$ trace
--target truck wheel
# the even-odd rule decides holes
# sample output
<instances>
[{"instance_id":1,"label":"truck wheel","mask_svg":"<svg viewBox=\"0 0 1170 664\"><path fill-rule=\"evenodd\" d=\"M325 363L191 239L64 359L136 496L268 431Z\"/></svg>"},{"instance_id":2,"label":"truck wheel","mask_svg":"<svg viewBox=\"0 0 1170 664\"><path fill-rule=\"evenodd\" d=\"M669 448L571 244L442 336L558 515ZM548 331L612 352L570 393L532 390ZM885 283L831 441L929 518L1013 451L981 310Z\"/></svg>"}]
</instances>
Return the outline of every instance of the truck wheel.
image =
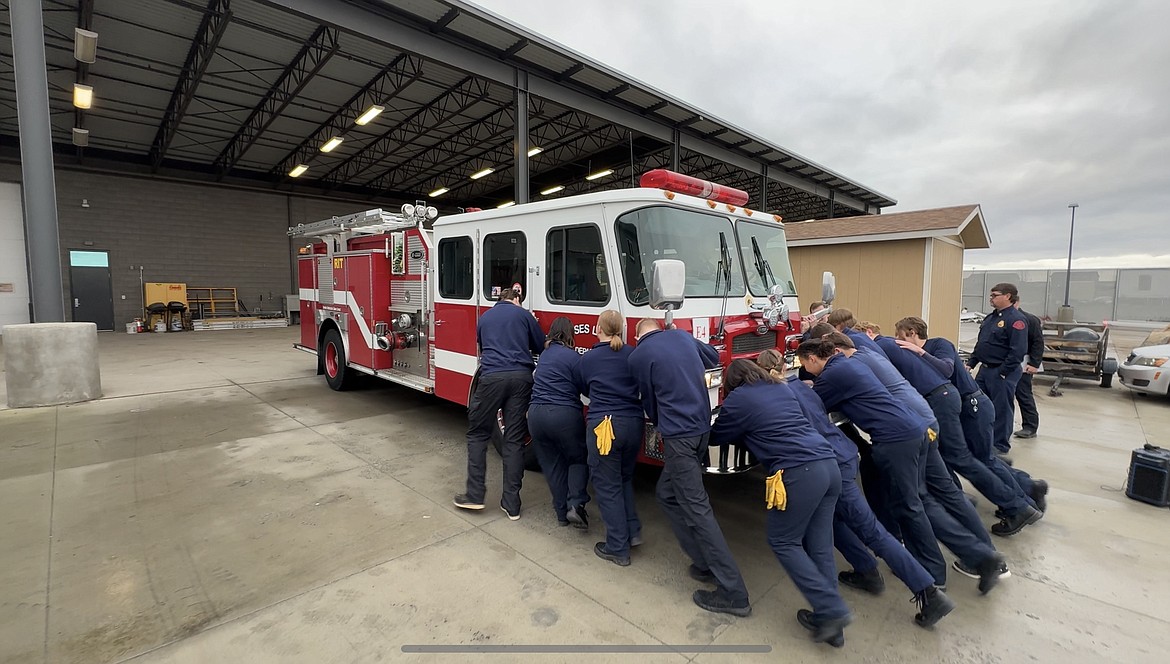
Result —
<instances>
[{"instance_id":1,"label":"truck wheel","mask_svg":"<svg viewBox=\"0 0 1170 664\"><path fill-rule=\"evenodd\" d=\"M326 332L319 348L319 354L325 377L330 388L337 391L348 390L353 384L353 372L347 371L345 351L341 336L337 329L331 329Z\"/></svg>"},{"instance_id":2,"label":"truck wheel","mask_svg":"<svg viewBox=\"0 0 1170 664\"><path fill-rule=\"evenodd\" d=\"M523 461L525 470L529 471L540 472L541 468L535 452L534 444L530 436L524 441L523 452ZM492 434L492 444L498 454L502 455L502 449L504 437L503 431L504 427L502 412L497 414L497 421L499 426L493 427Z\"/></svg>"},{"instance_id":3,"label":"truck wheel","mask_svg":"<svg viewBox=\"0 0 1170 664\"><path fill-rule=\"evenodd\" d=\"M1105 388L1111 387L1114 374L1112 373L1106 373L1102 375L1100 383L1100 387Z\"/></svg>"}]
</instances>

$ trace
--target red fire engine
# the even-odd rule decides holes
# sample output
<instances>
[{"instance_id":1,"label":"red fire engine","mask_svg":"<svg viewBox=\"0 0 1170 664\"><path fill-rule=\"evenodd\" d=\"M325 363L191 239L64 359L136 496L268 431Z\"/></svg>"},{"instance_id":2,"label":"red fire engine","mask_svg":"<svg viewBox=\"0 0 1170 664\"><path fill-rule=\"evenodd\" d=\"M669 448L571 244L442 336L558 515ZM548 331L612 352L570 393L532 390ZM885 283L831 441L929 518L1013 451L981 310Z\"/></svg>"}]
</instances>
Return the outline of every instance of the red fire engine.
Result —
<instances>
[{"instance_id":1,"label":"red fire engine","mask_svg":"<svg viewBox=\"0 0 1170 664\"><path fill-rule=\"evenodd\" d=\"M301 338L297 348L317 355L319 371L332 389L345 389L358 372L398 383L466 406L478 367L476 321L506 287L519 287L526 307L546 331L558 315L573 321L580 352L596 343L596 322L601 311L614 308L624 315L629 344L638 319L667 315L650 307L650 281L656 260L671 259L685 263L684 301L673 314L675 326L718 348L723 368L735 358L753 358L766 349L793 350L799 340L800 317L781 217L743 208L747 193L666 171L653 171L643 176L642 187L581 195L493 210L473 211L443 217L423 203L403 206L399 214L377 209L290 228L289 236L312 239L299 258ZM711 449L709 473L746 471L753 463L745 449ZM643 460L662 462L661 440L648 423ZM718 404L722 367L706 373L713 408Z\"/></svg>"}]
</instances>

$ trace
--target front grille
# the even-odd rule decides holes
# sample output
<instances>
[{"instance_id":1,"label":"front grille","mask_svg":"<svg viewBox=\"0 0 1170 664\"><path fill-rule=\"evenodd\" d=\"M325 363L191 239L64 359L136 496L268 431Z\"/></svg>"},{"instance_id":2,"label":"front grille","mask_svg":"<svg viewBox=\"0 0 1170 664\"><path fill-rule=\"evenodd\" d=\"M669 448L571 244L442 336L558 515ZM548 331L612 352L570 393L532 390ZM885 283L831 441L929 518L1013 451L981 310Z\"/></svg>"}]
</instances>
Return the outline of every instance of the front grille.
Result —
<instances>
[{"instance_id":1,"label":"front grille","mask_svg":"<svg viewBox=\"0 0 1170 664\"><path fill-rule=\"evenodd\" d=\"M769 331L763 335L758 335L753 332L749 332L738 335L732 339L732 355L752 353L758 353L764 350L776 347L776 343L777 335L775 331Z\"/></svg>"}]
</instances>

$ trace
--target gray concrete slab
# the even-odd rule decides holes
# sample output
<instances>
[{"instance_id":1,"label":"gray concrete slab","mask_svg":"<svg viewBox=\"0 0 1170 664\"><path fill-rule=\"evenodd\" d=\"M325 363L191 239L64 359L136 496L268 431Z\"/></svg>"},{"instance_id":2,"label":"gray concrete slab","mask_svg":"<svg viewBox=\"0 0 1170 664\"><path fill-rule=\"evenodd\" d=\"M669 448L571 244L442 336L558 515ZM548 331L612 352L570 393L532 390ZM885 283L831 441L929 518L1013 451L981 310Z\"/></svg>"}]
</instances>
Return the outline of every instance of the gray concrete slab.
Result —
<instances>
[{"instance_id":1,"label":"gray concrete slab","mask_svg":"<svg viewBox=\"0 0 1170 664\"><path fill-rule=\"evenodd\" d=\"M971 580L952 574L950 594L960 603L954 614L929 632L914 627L909 594L887 571L887 593L875 598L844 591L857 617L843 652L812 644L792 617L803 602L765 545L760 474L708 479L714 507L751 591L756 613L747 620L706 613L692 605L685 561L653 499L653 470L639 472L637 496L647 539L626 569L598 560L590 551L602 528L586 533L555 525L542 475L525 474L523 519L511 523L498 509L500 461L489 453L488 510L470 514L450 504L465 475L464 409L396 385L335 394L316 376L313 358L290 348L297 329L157 335L100 335L105 397L99 401L40 409L0 410L0 662L195 662L448 661L453 655L405 655L403 644L772 646L770 655L637 655L639 661L871 661L875 662L1162 661L1170 645L1170 512L1130 500L1122 494L1131 450L1145 442L1170 444L1170 400L1138 397L1123 388L1071 382L1062 398L1039 396L1042 424L1037 439L1016 442L1014 463L1051 482L1050 509L1042 522L998 544L1013 572L991 595L980 598ZM540 655L540 661L630 661L634 655L563 653ZM978 510L990 525L992 507L982 500Z\"/></svg>"}]
</instances>

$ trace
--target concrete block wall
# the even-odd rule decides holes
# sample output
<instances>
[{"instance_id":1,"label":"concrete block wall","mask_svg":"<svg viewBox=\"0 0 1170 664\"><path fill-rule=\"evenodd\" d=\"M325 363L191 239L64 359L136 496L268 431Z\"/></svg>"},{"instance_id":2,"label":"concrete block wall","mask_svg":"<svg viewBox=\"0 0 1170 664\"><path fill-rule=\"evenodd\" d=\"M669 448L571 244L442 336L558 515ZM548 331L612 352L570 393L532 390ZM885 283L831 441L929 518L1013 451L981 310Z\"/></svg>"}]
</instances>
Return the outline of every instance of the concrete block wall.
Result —
<instances>
[{"instance_id":1,"label":"concrete block wall","mask_svg":"<svg viewBox=\"0 0 1170 664\"><path fill-rule=\"evenodd\" d=\"M180 282L192 287L234 287L248 310L262 309L272 311L281 309L286 293L296 293L294 247L286 233L288 226L372 208L377 204L293 196L276 192L180 182L151 178L58 169L55 174L65 302L70 303L69 250L109 250L114 302L115 329L120 331L125 323L141 315L142 301L138 269L141 265L144 282ZM0 181L18 182L22 177L18 165L4 164L0 166ZM73 308L66 306L67 318Z\"/></svg>"}]
</instances>

